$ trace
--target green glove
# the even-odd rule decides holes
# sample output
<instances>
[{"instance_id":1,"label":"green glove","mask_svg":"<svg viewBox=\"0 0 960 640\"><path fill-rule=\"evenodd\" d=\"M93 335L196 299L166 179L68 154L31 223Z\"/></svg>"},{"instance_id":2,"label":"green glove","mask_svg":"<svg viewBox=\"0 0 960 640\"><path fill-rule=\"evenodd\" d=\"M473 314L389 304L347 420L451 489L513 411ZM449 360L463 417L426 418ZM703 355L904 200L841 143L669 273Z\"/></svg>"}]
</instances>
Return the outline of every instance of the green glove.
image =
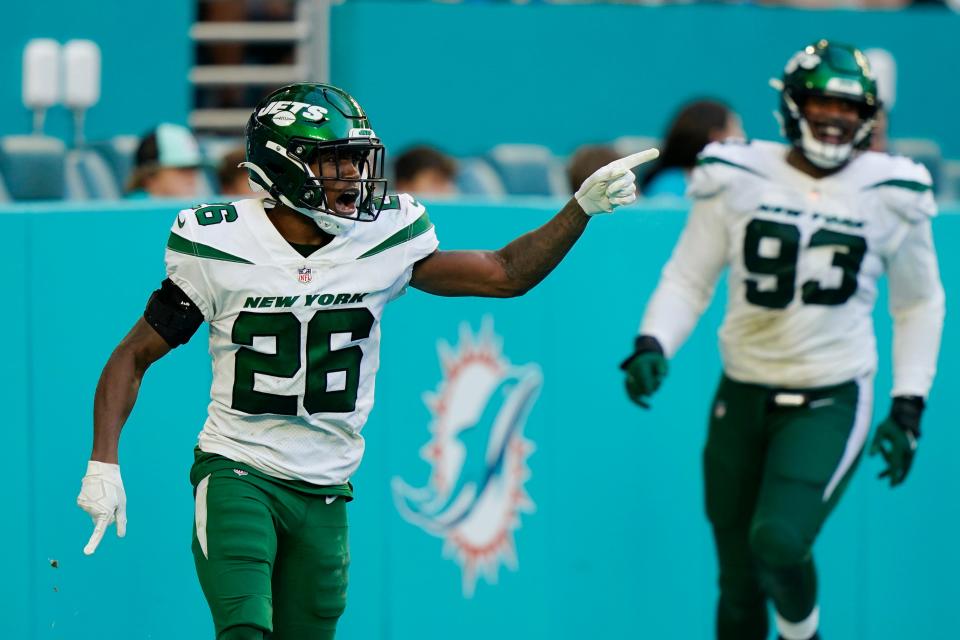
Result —
<instances>
[{"instance_id":1,"label":"green glove","mask_svg":"<svg viewBox=\"0 0 960 640\"><path fill-rule=\"evenodd\" d=\"M651 336L641 335L636 338L634 353L622 362L620 367L626 374L625 384L627 393L631 400L643 408L649 409L651 405L645 400L659 389L668 371L668 364L661 346L657 339Z\"/></svg>"},{"instance_id":2,"label":"green glove","mask_svg":"<svg viewBox=\"0 0 960 640\"><path fill-rule=\"evenodd\" d=\"M920 435L920 419L925 406L923 398L916 396L898 396L893 399L890 415L877 428L870 450L870 456L881 453L887 466L885 470L879 474L879 478L888 477L892 488L904 481L912 465Z\"/></svg>"}]
</instances>

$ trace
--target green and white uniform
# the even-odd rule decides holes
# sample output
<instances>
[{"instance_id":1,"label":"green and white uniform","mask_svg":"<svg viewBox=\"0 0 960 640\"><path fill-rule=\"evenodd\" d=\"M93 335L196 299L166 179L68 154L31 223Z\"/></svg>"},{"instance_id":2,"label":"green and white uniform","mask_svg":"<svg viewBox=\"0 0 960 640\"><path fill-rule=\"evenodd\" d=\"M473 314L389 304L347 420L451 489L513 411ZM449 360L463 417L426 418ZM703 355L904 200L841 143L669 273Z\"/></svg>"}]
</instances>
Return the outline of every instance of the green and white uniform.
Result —
<instances>
[{"instance_id":1,"label":"green and white uniform","mask_svg":"<svg viewBox=\"0 0 960 640\"><path fill-rule=\"evenodd\" d=\"M894 395L927 395L935 371L944 305L930 223L936 212L928 170L908 159L879 153L863 152L837 173L817 181L786 164L788 146L756 140L747 144L712 144L705 149L692 177L689 194L695 201L685 229L642 321L640 333L656 336L670 357L687 337L712 296L715 283L724 267L729 267L726 315L719 336L724 369L731 378L743 382L798 388L836 384L874 373L877 363L872 317L879 277L886 271L889 279L890 307L895 322Z\"/></svg>"},{"instance_id":2,"label":"green and white uniform","mask_svg":"<svg viewBox=\"0 0 960 640\"><path fill-rule=\"evenodd\" d=\"M781 636L807 639L817 631L816 577L811 548L823 523L840 498L862 452L871 421L872 378L878 364L872 318L879 278L886 272L894 327L894 395L927 396L935 373L944 312L944 299L929 221L936 213L928 171L906 158L868 152L857 155L840 170L818 181L787 164L788 146L767 142L709 144L693 173L688 193L694 201L687 224L645 313L639 333L656 337L669 358L680 348L708 304L721 271L728 268L726 314L719 335L724 373L712 404L704 461L706 508L713 530L720 568L717 634L719 639L758 640L767 638L767 598L774 602Z\"/></svg>"},{"instance_id":3,"label":"green and white uniform","mask_svg":"<svg viewBox=\"0 0 960 640\"><path fill-rule=\"evenodd\" d=\"M345 504L337 496L351 497L349 482L363 456L364 440L360 433L374 403L375 376L379 366L380 322L385 305L406 291L415 263L438 249L437 238L424 208L408 195L389 196L377 220L353 223L324 246L305 258L286 242L266 216L263 198L180 211L169 236L166 258L168 276L199 308L210 327L209 349L214 362L211 399L191 476L196 499L193 552L200 582L210 607L218 639L262 638L262 632L277 640L334 638L337 621L345 608L349 555Z\"/></svg>"},{"instance_id":4,"label":"green and white uniform","mask_svg":"<svg viewBox=\"0 0 960 640\"><path fill-rule=\"evenodd\" d=\"M209 414L199 438L199 449L248 464L275 478L300 480L316 485L341 485L348 481L359 465L365 447L361 431L374 403L375 376L379 367L380 321L386 304L405 292L415 263L437 249L438 241L424 207L407 195L391 196L377 221L357 223L306 259L288 244L266 217L262 198L180 212L173 226L166 254L167 274L199 308L210 327L209 349L214 362Z\"/></svg>"}]
</instances>

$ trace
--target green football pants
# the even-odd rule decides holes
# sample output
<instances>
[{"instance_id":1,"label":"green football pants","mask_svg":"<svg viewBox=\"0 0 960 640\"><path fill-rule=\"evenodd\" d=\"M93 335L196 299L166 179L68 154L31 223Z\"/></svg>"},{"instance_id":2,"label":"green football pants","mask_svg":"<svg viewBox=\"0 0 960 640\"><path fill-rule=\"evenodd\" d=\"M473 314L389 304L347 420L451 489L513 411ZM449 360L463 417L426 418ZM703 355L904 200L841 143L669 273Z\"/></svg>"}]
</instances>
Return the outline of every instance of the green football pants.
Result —
<instances>
[{"instance_id":1,"label":"green football pants","mask_svg":"<svg viewBox=\"0 0 960 640\"><path fill-rule=\"evenodd\" d=\"M302 493L242 470L222 469L205 476L195 487L195 518L192 548L199 580L212 614L217 638L230 638L238 632L259 629L273 640L326 640L334 637L337 622L345 607L349 558L345 499Z\"/></svg>"},{"instance_id":2,"label":"green football pants","mask_svg":"<svg viewBox=\"0 0 960 640\"><path fill-rule=\"evenodd\" d=\"M857 464L869 429L872 400L872 380L853 381L835 386L803 390L779 389L737 382L723 376L712 406L707 442L703 453L706 511L713 530L718 557L720 596L717 611L717 637L721 640L766 640L768 631L767 599L772 600L776 610L778 630L785 638L809 638L816 630L816 576L811 547L823 524L840 497Z\"/></svg>"}]
</instances>

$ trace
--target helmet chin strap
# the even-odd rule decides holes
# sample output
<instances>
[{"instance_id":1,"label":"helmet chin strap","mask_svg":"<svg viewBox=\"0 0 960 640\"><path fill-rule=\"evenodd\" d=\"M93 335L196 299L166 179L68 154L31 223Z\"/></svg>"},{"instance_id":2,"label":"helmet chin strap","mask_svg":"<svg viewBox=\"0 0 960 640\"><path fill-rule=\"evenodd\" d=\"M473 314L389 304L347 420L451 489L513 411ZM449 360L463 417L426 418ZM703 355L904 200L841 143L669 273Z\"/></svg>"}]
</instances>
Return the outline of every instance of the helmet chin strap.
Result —
<instances>
[{"instance_id":1,"label":"helmet chin strap","mask_svg":"<svg viewBox=\"0 0 960 640\"><path fill-rule=\"evenodd\" d=\"M818 140L814 135L806 119L801 117L799 121L799 125L801 132L801 150L806 158L814 165L822 169L829 170L837 168L848 162L852 154L854 146L852 142L845 144L832 144Z\"/></svg>"},{"instance_id":2,"label":"helmet chin strap","mask_svg":"<svg viewBox=\"0 0 960 640\"><path fill-rule=\"evenodd\" d=\"M281 193L278 198L284 205L312 219L322 231L331 235L340 235L351 229L355 221L325 213L320 211L299 207L292 203L286 196Z\"/></svg>"},{"instance_id":3,"label":"helmet chin strap","mask_svg":"<svg viewBox=\"0 0 960 640\"><path fill-rule=\"evenodd\" d=\"M284 205L313 220L322 231L331 235L340 235L352 228L355 221L319 211L297 206L284 195L274 190L273 183L258 165L248 162L242 162L238 166L246 168L255 173L263 182L260 186L261 191L265 185L270 194L270 199L279 201Z\"/></svg>"}]
</instances>

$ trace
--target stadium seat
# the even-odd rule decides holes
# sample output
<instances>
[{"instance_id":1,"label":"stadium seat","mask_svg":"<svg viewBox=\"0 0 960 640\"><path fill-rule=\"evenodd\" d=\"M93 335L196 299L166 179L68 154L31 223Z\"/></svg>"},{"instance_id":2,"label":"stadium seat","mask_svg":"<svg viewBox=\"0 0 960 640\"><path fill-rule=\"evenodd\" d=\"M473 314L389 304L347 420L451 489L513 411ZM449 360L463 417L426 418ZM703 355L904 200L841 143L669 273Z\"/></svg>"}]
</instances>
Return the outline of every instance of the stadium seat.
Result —
<instances>
[{"instance_id":1,"label":"stadium seat","mask_svg":"<svg viewBox=\"0 0 960 640\"><path fill-rule=\"evenodd\" d=\"M526 195L559 196L567 195L567 187L562 164L546 146L531 144L500 144L492 148L489 153L490 162L500 177L507 193L511 195Z\"/></svg>"},{"instance_id":2,"label":"stadium seat","mask_svg":"<svg viewBox=\"0 0 960 640\"><path fill-rule=\"evenodd\" d=\"M929 170L933 180L934 193L939 194L942 178L941 174L942 154L939 145L933 140L918 138L899 138L890 140L889 147L892 154L906 156L925 166Z\"/></svg>"},{"instance_id":3,"label":"stadium seat","mask_svg":"<svg viewBox=\"0 0 960 640\"><path fill-rule=\"evenodd\" d=\"M938 196L940 199L954 203L960 203L960 160L946 160L942 162L940 174L941 181L940 190Z\"/></svg>"},{"instance_id":4,"label":"stadium seat","mask_svg":"<svg viewBox=\"0 0 960 640\"><path fill-rule=\"evenodd\" d=\"M121 189L117 183L116 176L101 154L91 149L76 149L68 152L66 156L66 197L72 200L111 200L120 199Z\"/></svg>"},{"instance_id":5,"label":"stadium seat","mask_svg":"<svg viewBox=\"0 0 960 640\"><path fill-rule=\"evenodd\" d=\"M617 138L612 141L612 145L615 151L622 157L651 148L658 147L659 143L658 139L654 137L644 136L625 135Z\"/></svg>"},{"instance_id":6,"label":"stadium seat","mask_svg":"<svg viewBox=\"0 0 960 640\"><path fill-rule=\"evenodd\" d=\"M0 138L0 172L4 177L11 199L15 201L36 200L56 200L63 199L65 192L65 147L63 142L56 138L40 135L11 135Z\"/></svg>"},{"instance_id":7,"label":"stadium seat","mask_svg":"<svg viewBox=\"0 0 960 640\"><path fill-rule=\"evenodd\" d=\"M89 143L87 147L99 153L103 158L112 172L116 183L121 193L125 191L126 184L132 170L134 157L139 141L139 137L131 134L115 135L108 140Z\"/></svg>"},{"instance_id":8,"label":"stadium seat","mask_svg":"<svg viewBox=\"0 0 960 640\"><path fill-rule=\"evenodd\" d=\"M2 176L0 176L0 203L5 203L10 201L10 197L3 180Z\"/></svg>"},{"instance_id":9,"label":"stadium seat","mask_svg":"<svg viewBox=\"0 0 960 640\"><path fill-rule=\"evenodd\" d=\"M494 169L485 161L480 158L464 158L457 161L457 167L456 182L459 192L464 195L469 195L495 197L501 197L505 195L504 185Z\"/></svg>"}]
</instances>

